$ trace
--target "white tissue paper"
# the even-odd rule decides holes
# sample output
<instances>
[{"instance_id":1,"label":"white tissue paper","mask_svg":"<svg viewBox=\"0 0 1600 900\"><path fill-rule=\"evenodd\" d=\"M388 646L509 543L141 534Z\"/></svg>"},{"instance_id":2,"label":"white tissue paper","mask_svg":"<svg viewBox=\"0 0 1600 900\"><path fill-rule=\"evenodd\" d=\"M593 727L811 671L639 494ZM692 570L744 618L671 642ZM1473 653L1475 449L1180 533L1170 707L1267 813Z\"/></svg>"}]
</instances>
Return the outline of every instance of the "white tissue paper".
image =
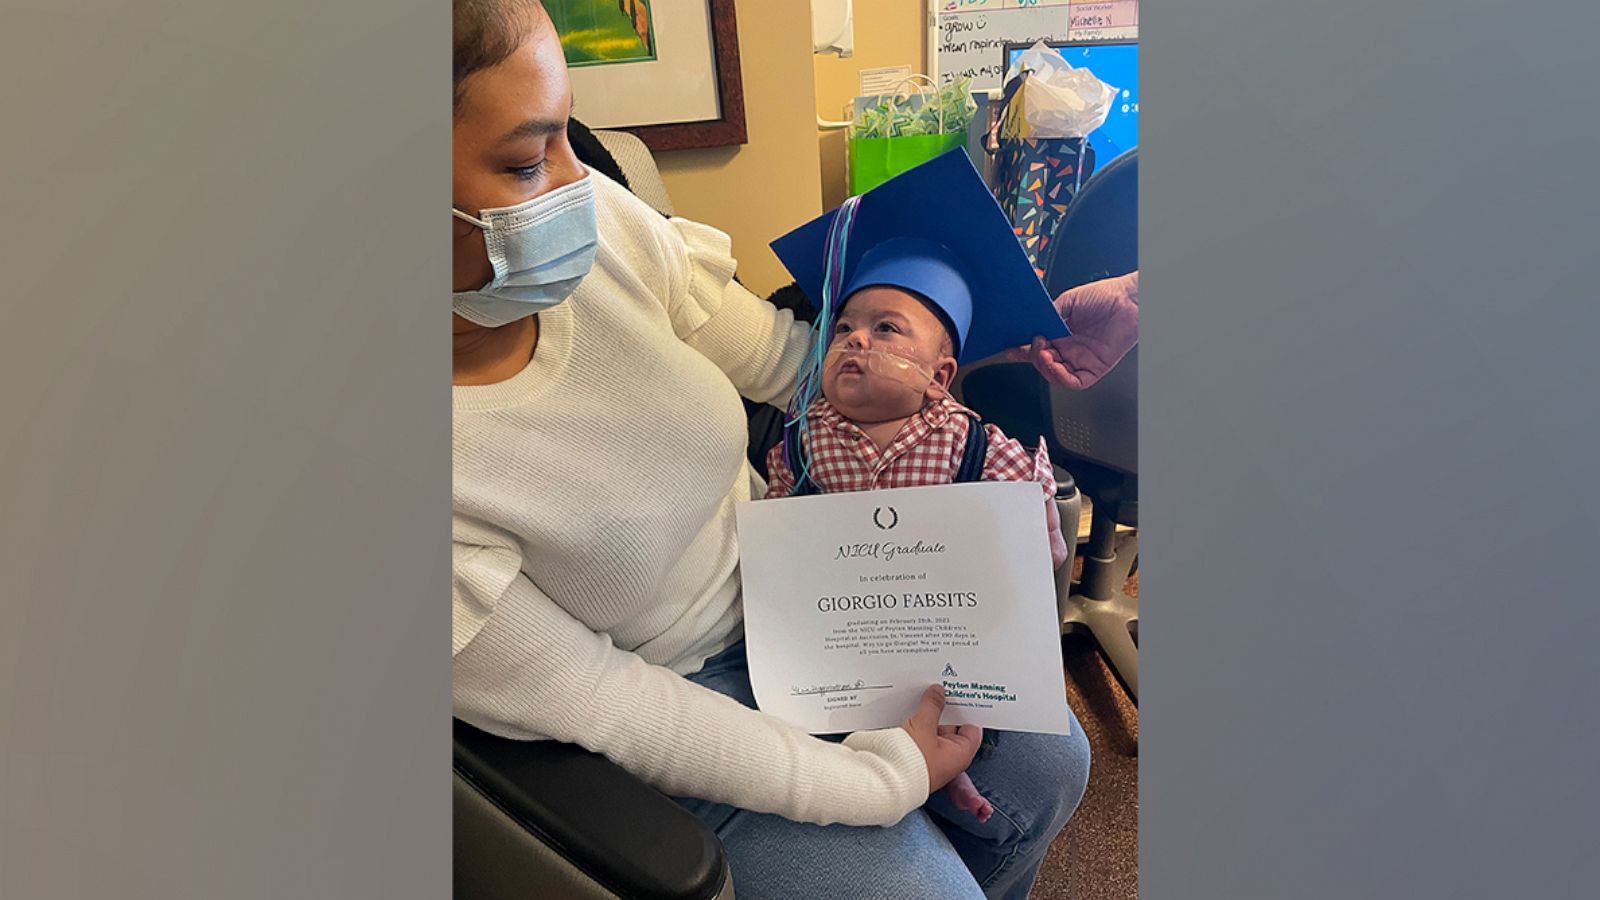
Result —
<instances>
[{"instance_id":1,"label":"white tissue paper","mask_svg":"<svg viewBox=\"0 0 1600 900\"><path fill-rule=\"evenodd\" d=\"M1006 75L1007 85L1025 69L1032 73L1021 91L1022 96L1013 100L1014 105L1020 100L1020 115L1011 114L1002 130L1002 137L1049 138L1083 138L1104 123L1118 94L1118 89L1098 79L1089 68L1075 68L1044 43L1040 41L1022 54Z\"/></svg>"}]
</instances>

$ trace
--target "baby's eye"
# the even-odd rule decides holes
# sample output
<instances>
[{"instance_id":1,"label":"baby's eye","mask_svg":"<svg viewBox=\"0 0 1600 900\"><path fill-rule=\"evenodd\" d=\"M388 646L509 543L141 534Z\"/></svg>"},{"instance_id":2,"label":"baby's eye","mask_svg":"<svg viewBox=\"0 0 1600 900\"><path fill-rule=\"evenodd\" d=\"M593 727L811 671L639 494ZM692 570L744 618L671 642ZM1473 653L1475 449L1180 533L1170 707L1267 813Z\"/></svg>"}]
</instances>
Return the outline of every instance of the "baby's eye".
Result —
<instances>
[{"instance_id":1,"label":"baby's eye","mask_svg":"<svg viewBox=\"0 0 1600 900\"><path fill-rule=\"evenodd\" d=\"M878 325L876 330L883 332L899 333L899 328L891 323L883 322Z\"/></svg>"},{"instance_id":2,"label":"baby's eye","mask_svg":"<svg viewBox=\"0 0 1600 900\"><path fill-rule=\"evenodd\" d=\"M848 323L840 320L835 326L834 331L836 335L849 333L852 329Z\"/></svg>"}]
</instances>

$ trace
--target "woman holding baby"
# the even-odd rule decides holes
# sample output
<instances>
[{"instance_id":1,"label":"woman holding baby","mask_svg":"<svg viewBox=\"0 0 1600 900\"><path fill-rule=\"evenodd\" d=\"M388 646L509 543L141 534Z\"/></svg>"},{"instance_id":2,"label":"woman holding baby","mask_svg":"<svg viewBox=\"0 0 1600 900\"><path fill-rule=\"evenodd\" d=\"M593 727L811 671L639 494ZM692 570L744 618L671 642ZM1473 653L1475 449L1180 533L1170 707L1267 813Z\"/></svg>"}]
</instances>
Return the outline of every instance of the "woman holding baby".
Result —
<instances>
[{"instance_id":1,"label":"woman holding baby","mask_svg":"<svg viewBox=\"0 0 1600 900\"><path fill-rule=\"evenodd\" d=\"M978 729L939 727L943 696L933 687L903 726L823 741L755 710L744 661L733 505L765 491L745 458L746 422L741 399L789 404L814 337L809 328L736 284L727 236L694 222L664 219L622 188L579 164L565 135L572 101L562 50L547 15L536 0L455 0L453 159L453 704L456 717L504 737L569 741L605 755L692 809L720 834L740 897L1025 897L1048 847L1079 803L1089 771L1088 746L1076 722L1070 737L1009 732L981 753ZM949 358L898 357L930 372L922 393L939 393L961 352L957 328ZM853 338L861 377L868 377L865 351L898 349L876 323ZM981 818L943 788L963 773L993 813ZM1038 362L1067 363L1059 342L1031 348Z\"/></svg>"}]
</instances>

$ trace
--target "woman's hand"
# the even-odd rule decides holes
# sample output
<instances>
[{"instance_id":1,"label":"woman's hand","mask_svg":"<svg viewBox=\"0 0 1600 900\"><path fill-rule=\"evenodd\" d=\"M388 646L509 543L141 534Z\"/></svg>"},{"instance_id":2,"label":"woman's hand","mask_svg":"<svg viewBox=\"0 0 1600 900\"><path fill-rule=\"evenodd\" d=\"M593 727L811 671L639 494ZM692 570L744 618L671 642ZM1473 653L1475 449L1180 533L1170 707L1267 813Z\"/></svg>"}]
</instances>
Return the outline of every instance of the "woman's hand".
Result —
<instances>
[{"instance_id":1,"label":"woman's hand","mask_svg":"<svg viewBox=\"0 0 1600 900\"><path fill-rule=\"evenodd\" d=\"M938 724L945 705L945 694L941 685L935 684L925 690L917 711L900 726L908 732L924 756L929 775L929 794L942 788L966 769L973 759L980 745L982 728L974 725L942 726Z\"/></svg>"},{"instance_id":2,"label":"woman's hand","mask_svg":"<svg viewBox=\"0 0 1600 900\"><path fill-rule=\"evenodd\" d=\"M1052 341L1037 336L1031 346L1007 350L1007 358L1015 362L1031 362L1047 381L1076 390L1088 389L1114 367L1138 341L1138 272L1093 282L1065 291L1056 300L1054 306L1073 335Z\"/></svg>"}]
</instances>

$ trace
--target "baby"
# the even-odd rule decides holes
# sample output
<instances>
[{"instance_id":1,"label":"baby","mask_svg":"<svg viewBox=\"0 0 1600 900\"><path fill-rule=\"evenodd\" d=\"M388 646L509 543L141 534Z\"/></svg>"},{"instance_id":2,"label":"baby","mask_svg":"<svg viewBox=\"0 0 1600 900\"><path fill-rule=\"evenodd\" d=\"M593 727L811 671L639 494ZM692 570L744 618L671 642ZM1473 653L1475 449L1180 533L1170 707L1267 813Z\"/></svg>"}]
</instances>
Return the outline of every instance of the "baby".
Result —
<instances>
[{"instance_id":1,"label":"baby","mask_svg":"<svg viewBox=\"0 0 1600 900\"><path fill-rule=\"evenodd\" d=\"M786 429L785 439L768 454L769 499L801 494L919 486L981 480L1038 481L1043 489L1053 564L1060 567L1068 551L1060 526L1054 470L1042 443L1034 454L952 398L948 389L957 371L955 332L935 304L904 288L875 284L851 293L836 318L821 375L821 397L806 410L804 422ZM796 466L801 451L808 455L808 465ZM803 481L797 485L797 468L805 470Z\"/></svg>"},{"instance_id":2,"label":"baby","mask_svg":"<svg viewBox=\"0 0 1600 900\"><path fill-rule=\"evenodd\" d=\"M822 279L832 278L844 300L834 312L824 300L818 326L827 351L805 374L784 440L768 455L769 499L814 493L896 488L988 480L1035 481L1041 485L1053 562L1058 568L1068 556L1055 501L1055 474L1043 445L1033 454L952 398L949 391L960 361L982 358L1040 335L1065 331L1008 224L962 151L958 151L907 172L827 216ZM772 245L814 299L833 292L815 284L814 240L804 240L810 224ZM965 773L945 787L954 805L987 822L994 810ZM961 203L960 210L928 208ZM874 215L890 210L911 215Z\"/></svg>"}]
</instances>

